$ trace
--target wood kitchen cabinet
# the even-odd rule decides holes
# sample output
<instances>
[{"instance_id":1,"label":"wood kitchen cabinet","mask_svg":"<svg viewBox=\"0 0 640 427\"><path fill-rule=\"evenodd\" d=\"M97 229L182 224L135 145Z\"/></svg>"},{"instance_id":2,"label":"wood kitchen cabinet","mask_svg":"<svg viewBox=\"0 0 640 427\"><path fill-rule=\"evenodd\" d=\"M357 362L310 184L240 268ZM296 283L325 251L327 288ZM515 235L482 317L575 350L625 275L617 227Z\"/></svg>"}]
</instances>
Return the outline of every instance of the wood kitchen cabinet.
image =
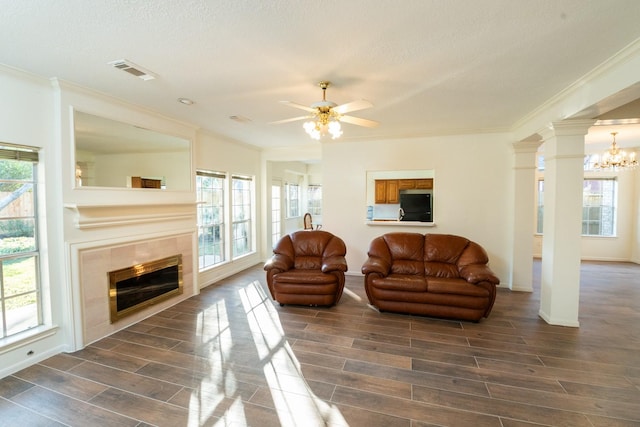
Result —
<instances>
[{"instance_id":1,"label":"wood kitchen cabinet","mask_svg":"<svg viewBox=\"0 0 640 427\"><path fill-rule=\"evenodd\" d=\"M386 204L395 204L399 203L399 184L398 180L387 180L386 187Z\"/></svg>"},{"instance_id":2,"label":"wood kitchen cabinet","mask_svg":"<svg viewBox=\"0 0 640 427\"><path fill-rule=\"evenodd\" d=\"M398 180L375 180L375 204L390 204L399 203L399 195Z\"/></svg>"},{"instance_id":3,"label":"wood kitchen cabinet","mask_svg":"<svg viewBox=\"0 0 640 427\"><path fill-rule=\"evenodd\" d=\"M402 179L398 180L398 186L399 190L412 189L433 189L433 179L429 178L430 179Z\"/></svg>"},{"instance_id":4,"label":"wood kitchen cabinet","mask_svg":"<svg viewBox=\"0 0 640 427\"><path fill-rule=\"evenodd\" d=\"M433 189L433 179L431 178L429 179L416 179L415 182L415 188L418 189Z\"/></svg>"},{"instance_id":5,"label":"wood kitchen cabinet","mask_svg":"<svg viewBox=\"0 0 640 427\"><path fill-rule=\"evenodd\" d=\"M414 179L401 179L399 180L398 181L398 188L399 190L410 189L415 189L416 187L416 180Z\"/></svg>"},{"instance_id":6,"label":"wood kitchen cabinet","mask_svg":"<svg viewBox=\"0 0 640 427\"><path fill-rule=\"evenodd\" d=\"M423 179L412 179L384 180L375 180L375 204L398 204L400 199L399 195L401 190L420 189L433 189L433 178Z\"/></svg>"},{"instance_id":7,"label":"wood kitchen cabinet","mask_svg":"<svg viewBox=\"0 0 640 427\"><path fill-rule=\"evenodd\" d=\"M384 180L375 180L375 204L381 204L386 203L386 181Z\"/></svg>"}]
</instances>

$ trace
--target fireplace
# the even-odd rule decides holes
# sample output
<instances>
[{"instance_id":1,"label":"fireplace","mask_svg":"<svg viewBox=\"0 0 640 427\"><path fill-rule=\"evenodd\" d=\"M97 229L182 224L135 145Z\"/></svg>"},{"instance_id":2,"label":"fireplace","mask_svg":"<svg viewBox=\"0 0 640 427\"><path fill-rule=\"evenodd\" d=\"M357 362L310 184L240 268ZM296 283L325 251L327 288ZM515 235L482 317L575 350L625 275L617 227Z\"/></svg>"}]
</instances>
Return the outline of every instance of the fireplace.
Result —
<instances>
[{"instance_id":1,"label":"fireplace","mask_svg":"<svg viewBox=\"0 0 640 427\"><path fill-rule=\"evenodd\" d=\"M182 265L182 255L175 255L169 257L109 272L109 294L110 316L111 323L145 308L176 295L182 294L183 290Z\"/></svg>"}]
</instances>

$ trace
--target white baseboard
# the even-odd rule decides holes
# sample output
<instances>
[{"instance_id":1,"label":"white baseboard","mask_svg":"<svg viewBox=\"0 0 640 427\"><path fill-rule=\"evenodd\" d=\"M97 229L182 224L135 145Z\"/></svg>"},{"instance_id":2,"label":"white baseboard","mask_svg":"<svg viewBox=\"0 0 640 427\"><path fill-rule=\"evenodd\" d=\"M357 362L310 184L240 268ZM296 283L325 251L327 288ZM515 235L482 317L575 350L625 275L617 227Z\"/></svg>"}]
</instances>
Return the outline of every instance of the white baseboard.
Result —
<instances>
[{"instance_id":1,"label":"white baseboard","mask_svg":"<svg viewBox=\"0 0 640 427\"><path fill-rule=\"evenodd\" d=\"M0 370L0 378L3 378L14 373L33 365L62 352L66 349L64 345L54 347L50 348L37 353L32 356L24 358L15 363L8 366L3 366Z\"/></svg>"}]
</instances>

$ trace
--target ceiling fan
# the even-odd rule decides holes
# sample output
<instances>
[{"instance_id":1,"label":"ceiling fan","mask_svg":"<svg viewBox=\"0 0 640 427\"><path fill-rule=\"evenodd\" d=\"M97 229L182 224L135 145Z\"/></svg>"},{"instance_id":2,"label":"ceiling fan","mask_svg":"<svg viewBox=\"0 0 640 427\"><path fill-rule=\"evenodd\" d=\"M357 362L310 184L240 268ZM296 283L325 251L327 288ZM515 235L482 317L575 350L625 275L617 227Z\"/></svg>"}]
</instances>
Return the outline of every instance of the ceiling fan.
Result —
<instances>
[{"instance_id":1,"label":"ceiling fan","mask_svg":"<svg viewBox=\"0 0 640 427\"><path fill-rule=\"evenodd\" d=\"M354 101L339 105L326 99L326 90L331 83L328 81L321 81L317 84L323 91L322 101L316 102L308 106L289 101L281 101L283 104L306 111L310 114L306 115L273 122L271 124L279 124L308 119L303 125L306 132L314 139L319 140L321 136L325 135L328 133L335 139L342 135L340 122L343 122L366 127L376 127L379 123L371 120L345 115L347 113L364 109L374 106L368 101L364 100Z\"/></svg>"}]
</instances>

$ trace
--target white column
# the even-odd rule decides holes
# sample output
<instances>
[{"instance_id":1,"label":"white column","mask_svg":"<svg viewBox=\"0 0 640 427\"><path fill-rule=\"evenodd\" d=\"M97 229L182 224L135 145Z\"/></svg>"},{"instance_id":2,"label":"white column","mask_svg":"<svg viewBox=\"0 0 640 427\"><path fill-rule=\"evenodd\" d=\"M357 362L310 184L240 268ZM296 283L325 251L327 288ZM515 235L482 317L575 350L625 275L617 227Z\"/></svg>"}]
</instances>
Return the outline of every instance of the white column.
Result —
<instances>
[{"instance_id":1,"label":"white column","mask_svg":"<svg viewBox=\"0 0 640 427\"><path fill-rule=\"evenodd\" d=\"M537 165L537 151L542 141L521 141L513 144L514 152L514 207L513 216L514 222L512 249L510 290L532 292L533 244L535 225L535 202L534 193L536 189L535 173Z\"/></svg>"},{"instance_id":2,"label":"white column","mask_svg":"<svg viewBox=\"0 0 640 427\"><path fill-rule=\"evenodd\" d=\"M594 120L573 120L553 123L548 128L540 132L545 144L544 199L543 233L541 283L541 298L539 314L549 324L578 327L580 268L581 250L582 196L583 183L584 137Z\"/></svg>"},{"instance_id":3,"label":"white column","mask_svg":"<svg viewBox=\"0 0 640 427\"><path fill-rule=\"evenodd\" d=\"M640 264L640 169L636 168L635 170L626 172L634 174L634 179L636 183L633 195L634 205L633 210L634 222L633 233L636 237L632 239L631 256L630 261L635 263ZM634 150L636 155L636 159L640 159L640 153L638 150Z\"/></svg>"}]
</instances>

